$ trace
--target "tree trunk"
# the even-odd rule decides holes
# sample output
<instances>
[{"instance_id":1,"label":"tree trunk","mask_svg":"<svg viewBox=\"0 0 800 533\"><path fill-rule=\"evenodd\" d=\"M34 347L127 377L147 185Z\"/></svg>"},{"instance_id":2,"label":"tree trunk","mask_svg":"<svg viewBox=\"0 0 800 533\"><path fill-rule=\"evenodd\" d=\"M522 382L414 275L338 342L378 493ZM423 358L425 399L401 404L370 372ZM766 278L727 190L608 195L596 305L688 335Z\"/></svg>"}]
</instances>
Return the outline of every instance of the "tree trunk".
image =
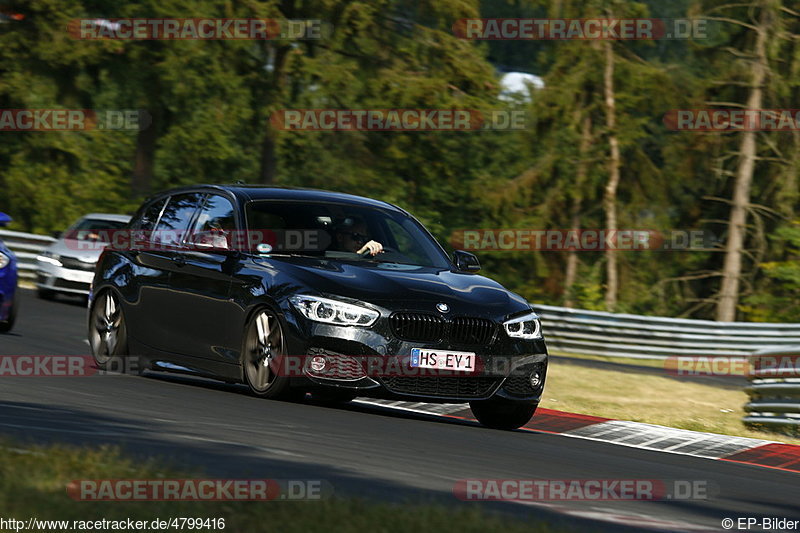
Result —
<instances>
[{"instance_id":1,"label":"tree trunk","mask_svg":"<svg viewBox=\"0 0 800 533\"><path fill-rule=\"evenodd\" d=\"M276 153L276 132L272 125L269 116L265 119L264 137L261 146L261 156L259 176L259 183L268 185L273 183L277 172L278 163ZM272 88L268 93L273 102L276 101L281 102L284 83L284 70L286 58L290 48L289 46L278 46L275 50L274 63L274 67L272 75L274 82Z\"/></svg>"},{"instance_id":2,"label":"tree trunk","mask_svg":"<svg viewBox=\"0 0 800 533\"><path fill-rule=\"evenodd\" d=\"M575 230L580 230L580 213L582 201L582 191L586 181L588 161L587 156L591 142L591 117L587 114L582 123L581 140L579 148L579 159L577 164L576 173L575 192L573 193L572 200L570 222L570 229ZM573 307L574 303L572 291L577 276L578 260L578 252L573 250L568 252L564 287L565 307Z\"/></svg>"},{"instance_id":3,"label":"tree trunk","mask_svg":"<svg viewBox=\"0 0 800 533\"><path fill-rule=\"evenodd\" d=\"M157 126L155 117L152 117L152 122L146 127L138 132L136 142L133 171L131 177L131 188L134 195L139 197L149 195L152 184L154 161L154 154L156 146L157 135L156 130Z\"/></svg>"},{"instance_id":4,"label":"tree trunk","mask_svg":"<svg viewBox=\"0 0 800 533\"><path fill-rule=\"evenodd\" d=\"M577 274L578 258L578 251L568 251L564 287L564 296L565 294L564 306L570 308L574 306L574 296L572 292ZM574 199L572 209L570 224L570 229L577 230L580 223L580 216L579 212L580 202L578 199Z\"/></svg>"},{"instance_id":5,"label":"tree trunk","mask_svg":"<svg viewBox=\"0 0 800 533\"><path fill-rule=\"evenodd\" d=\"M275 153L276 148L273 129L268 119L265 128L264 139L262 143L261 152L260 178L258 183L269 185L273 183L277 169L277 161Z\"/></svg>"},{"instance_id":6,"label":"tree trunk","mask_svg":"<svg viewBox=\"0 0 800 533\"><path fill-rule=\"evenodd\" d=\"M757 153L756 133L752 131L740 132L739 156L728 228L728 236L722 275L722 280L716 315L717 321L734 321L736 317L736 310L738 303L743 251L746 232L747 211L750 201L750 194ZM755 57L753 65L750 91L747 103L747 110L761 109L763 101L763 85L767 69L766 42L769 20L767 8L762 8L761 20L758 27L754 53Z\"/></svg>"},{"instance_id":7,"label":"tree trunk","mask_svg":"<svg viewBox=\"0 0 800 533\"><path fill-rule=\"evenodd\" d=\"M620 156L618 140L616 134L616 118L614 80L614 58L613 45L609 40L604 43L605 53L604 86L606 113L606 126L608 131L610 152L609 165L609 177L605 187L603 202L606 221L606 231L615 234L617 229L616 195L620 179ZM613 312L617 306L618 290L619 283L616 251L608 248L605 252L606 264L606 281L605 306L607 311Z\"/></svg>"}]
</instances>

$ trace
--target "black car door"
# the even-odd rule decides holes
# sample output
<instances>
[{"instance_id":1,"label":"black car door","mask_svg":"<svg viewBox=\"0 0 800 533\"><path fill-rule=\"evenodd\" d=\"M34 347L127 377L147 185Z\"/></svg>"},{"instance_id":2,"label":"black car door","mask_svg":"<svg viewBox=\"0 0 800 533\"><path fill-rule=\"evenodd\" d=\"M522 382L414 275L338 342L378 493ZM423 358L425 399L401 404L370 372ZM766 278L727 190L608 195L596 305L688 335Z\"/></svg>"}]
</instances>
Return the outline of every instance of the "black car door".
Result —
<instances>
[{"instance_id":1,"label":"black car door","mask_svg":"<svg viewBox=\"0 0 800 533\"><path fill-rule=\"evenodd\" d=\"M181 353L178 339L183 338L176 329L186 324L184 317L191 310L182 306L174 297L172 274L182 267L183 258L180 253L180 247L197 210L205 194L198 192L174 194L168 199L146 249L139 252L137 259L143 269L140 278L140 294L139 307L137 311L138 331L142 332L139 341L158 350L174 353Z\"/></svg>"},{"instance_id":2,"label":"black car door","mask_svg":"<svg viewBox=\"0 0 800 533\"><path fill-rule=\"evenodd\" d=\"M239 229L236 210L232 201L222 195L209 194L205 199L178 254L181 259L172 273L170 282L172 303L181 311L173 335L174 349L181 354L236 364L241 343L241 328L237 326L235 304L230 300L231 284L231 274L239 258L234 241Z\"/></svg>"}]
</instances>

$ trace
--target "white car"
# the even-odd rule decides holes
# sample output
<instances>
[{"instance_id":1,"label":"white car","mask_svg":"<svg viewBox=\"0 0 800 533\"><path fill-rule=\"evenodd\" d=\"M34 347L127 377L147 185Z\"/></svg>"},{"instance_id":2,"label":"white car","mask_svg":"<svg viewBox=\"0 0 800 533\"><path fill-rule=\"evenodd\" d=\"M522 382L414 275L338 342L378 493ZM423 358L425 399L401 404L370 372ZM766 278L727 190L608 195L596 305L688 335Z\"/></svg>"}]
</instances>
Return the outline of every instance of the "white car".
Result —
<instances>
[{"instance_id":1,"label":"white car","mask_svg":"<svg viewBox=\"0 0 800 533\"><path fill-rule=\"evenodd\" d=\"M130 219L127 215L93 213L84 216L62 233L57 234L57 240L37 257L37 273L36 284L39 297L49 300L57 293L88 295L94 272L96 263L103 249L108 243L106 239L111 232L125 228Z\"/></svg>"}]
</instances>

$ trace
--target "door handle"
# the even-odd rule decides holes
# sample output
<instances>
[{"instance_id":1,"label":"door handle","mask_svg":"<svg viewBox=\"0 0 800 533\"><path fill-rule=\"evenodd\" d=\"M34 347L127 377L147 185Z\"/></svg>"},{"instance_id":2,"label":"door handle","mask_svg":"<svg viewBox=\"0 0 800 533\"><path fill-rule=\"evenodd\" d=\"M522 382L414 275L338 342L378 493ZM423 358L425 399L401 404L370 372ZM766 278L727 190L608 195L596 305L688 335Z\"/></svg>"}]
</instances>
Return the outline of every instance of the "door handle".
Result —
<instances>
[{"instance_id":1,"label":"door handle","mask_svg":"<svg viewBox=\"0 0 800 533\"><path fill-rule=\"evenodd\" d=\"M181 255L174 255L172 259L176 266L181 267L185 266L186 264L186 259Z\"/></svg>"}]
</instances>

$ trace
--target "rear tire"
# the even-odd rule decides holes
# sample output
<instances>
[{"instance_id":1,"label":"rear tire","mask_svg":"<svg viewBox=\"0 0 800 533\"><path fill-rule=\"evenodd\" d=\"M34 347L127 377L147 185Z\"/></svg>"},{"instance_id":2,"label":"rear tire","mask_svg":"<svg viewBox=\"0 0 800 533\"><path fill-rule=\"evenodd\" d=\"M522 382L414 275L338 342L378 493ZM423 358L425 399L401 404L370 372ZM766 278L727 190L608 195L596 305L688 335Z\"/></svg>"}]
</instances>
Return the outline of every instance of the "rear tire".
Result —
<instances>
[{"instance_id":1,"label":"rear tire","mask_svg":"<svg viewBox=\"0 0 800 533\"><path fill-rule=\"evenodd\" d=\"M17 314L18 304L19 299L16 295L12 303L9 314L5 321L0 321L0 333L5 333L11 330L15 323Z\"/></svg>"},{"instance_id":2,"label":"rear tire","mask_svg":"<svg viewBox=\"0 0 800 533\"><path fill-rule=\"evenodd\" d=\"M112 291L106 290L95 298L90 313L89 331L88 336L89 342L96 365L103 370L118 368L124 368L124 359L128 355L127 329L123 311L118 298Z\"/></svg>"},{"instance_id":3,"label":"rear tire","mask_svg":"<svg viewBox=\"0 0 800 533\"><path fill-rule=\"evenodd\" d=\"M257 311L250 320L245 330L244 343L242 353L242 368L244 380L253 395L264 398L273 399L293 399L299 393L289 387L289 377L280 375L280 369L287 351L282 326L277 316L268 309L264 308Z\"/></svg>"},{"instance_id":4,"label":"rear tire","mask_svg":"<svg viewBox=\"0 0 800 533\"><path fill-rule=\"evenodd\" d=\"M470 407L477 420L484 426L495 429L507 430L516 429L528 423L534 414L539 403L509 400L502 398L491 398L493 399L470 402Z\"/></svg>"}]
</instances>

